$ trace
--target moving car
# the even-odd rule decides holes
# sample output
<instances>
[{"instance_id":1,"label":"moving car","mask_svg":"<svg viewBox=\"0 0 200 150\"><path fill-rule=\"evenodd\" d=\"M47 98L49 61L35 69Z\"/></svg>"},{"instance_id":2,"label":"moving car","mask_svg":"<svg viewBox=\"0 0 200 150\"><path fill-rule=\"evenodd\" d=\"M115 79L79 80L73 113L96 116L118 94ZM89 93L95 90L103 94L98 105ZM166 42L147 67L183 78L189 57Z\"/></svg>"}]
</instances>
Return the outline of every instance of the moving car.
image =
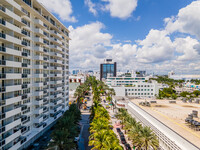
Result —
<instances>
[{"instance_id":1,"label":"moving car","mask_svg":"<svg viewBox=\"0 0 200 150\"><path fill-rule=\"evenodd\" d=\"M119 137L121 138L121 142L122 144L126 144L126 140L125 137Z\"/></svg>"},{"instance_id":2,"label":"moving car","mask_svg":"<svg viewBox=\"0 0 200 150\"><path fill-rule=\"evenodd\" d=\"M118 132L120 136L124 136L123 132L119 131L121 132Z\"/></svg>"},{"instance_id":3,"label":"moving car","mask_svg":"<svg viewBox=\"0 0 200 150\"><path fill-rule=\"evenodd\" d=\"M129 144L127 142L125 145L125 149L127 150L131 150L131 148Z\"/></svg>"},{"instance_id":4,"label":"moving car","mask_svg":"<svg viewBox=\"0 0 200 150\"><path fill-rule=\"evenodd\" d=\"M120 128L116 128L116 129L118 133L122 131L121 130Z\"/></svg>"}]
</instances>

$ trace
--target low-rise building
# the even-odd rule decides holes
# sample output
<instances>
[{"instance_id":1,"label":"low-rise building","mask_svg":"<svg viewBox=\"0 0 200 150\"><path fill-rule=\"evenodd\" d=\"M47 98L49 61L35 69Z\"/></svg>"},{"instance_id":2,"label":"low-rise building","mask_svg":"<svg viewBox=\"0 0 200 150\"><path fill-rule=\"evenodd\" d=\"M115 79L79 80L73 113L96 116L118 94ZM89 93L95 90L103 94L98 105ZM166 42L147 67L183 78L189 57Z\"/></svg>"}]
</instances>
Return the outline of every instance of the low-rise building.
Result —
<instances>
[{"instance_id":1,"label":"low-rise building","mask_svg":"<svg viewBox=\"0 0 200 150\"><path fill-rule=\"evenodd\" d=\"M131 86L120 86L114 87L116 86L111 86L111 88L113 88L115 90L116 96L122 96L137 97L152 98L158 95L159 93L159 89L163 88L162 87L162 85L157 83L156 81L152 81L150 82L141 82L135 83Z\"/></svg>"},{"instance_id":2,"label":"low-rise building","mask_svg":"<svg viewBox=\"0 0 200 150\"><path fill-rule=\"evenodd\" d=\"M81 84L85 82L86 78L86 76L82 75L70 75L69 78L69 83L80 83Z\"/></svg>"},{"instance_id":3,"label":"low-rise building","mask_svg":"<svg viewBox=\"0 0 200 150\"><path fill-rule=\"evenodd\" d=\"M144 82L148 80L150 78L147 76L132 74L125 74L120 76L114 77L107 77L106 84L109 86L134 86L134 84L140 82Z\"/></svg>"}]
</instances>

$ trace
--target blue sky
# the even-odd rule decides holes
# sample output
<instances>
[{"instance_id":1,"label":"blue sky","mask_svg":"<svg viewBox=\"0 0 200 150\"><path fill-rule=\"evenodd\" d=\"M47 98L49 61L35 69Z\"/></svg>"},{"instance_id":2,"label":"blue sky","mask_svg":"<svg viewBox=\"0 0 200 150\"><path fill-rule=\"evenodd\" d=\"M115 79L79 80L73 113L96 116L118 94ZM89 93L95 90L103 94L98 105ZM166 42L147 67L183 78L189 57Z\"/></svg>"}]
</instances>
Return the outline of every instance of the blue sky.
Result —
<instances>
[{"instance_id":1,"label":"blue sky","mask_svg":"<svg viewBox=\"0 0 200 150\"><path fill-rule=\"evenodd\" d=\"M145 69L149 72L153 72L163 74L171 70L173 70L178 73L192 73L196 74L200 72L199 61L200 45L199 41L200 35L200 29L198 29L200 25L200 0L114 0L42 0L38 0L41 2L71 31L70 36L72 40L70 42L70 70L75 69L92 70L99 70L99 65L103 60L105 58L113 58L118 64L118 70L132 70Z\"/></svg>"},{"instance_id":2,"label":"blue sky","mask_svg":"<svg viewBox=\"0 0 200 150\"><path fill-rule=\"evenodd\" d=\"M143 39L148 33L150 29L158 29L163 28L163 23L164 25L163 19L177 14L179 9L191 3L191 1L187 0L186 1L180 0L142 0L138 1L138 5L135 11L132 13L130 18L126 19L120 19L115 17L115 18L111 17L109 13L101 12L99 12L97 16L95 16L91 13L88 11L88 7L85 5L83 0L73 0L71 1L74 12L73 15L77 16L78 22L71 24L73 23L67 22L62 22L67 26L72 25L75 27L81 26L88 23L97 21L97 20L103 23L106 27L103 31L103 32L107 32L113 35L116 40L134 40ZM96 2L97 4L100 0L94 0L91 2ZM137 22L137 18L141 18L138 20Z\"/></svg>"}]
</instances>

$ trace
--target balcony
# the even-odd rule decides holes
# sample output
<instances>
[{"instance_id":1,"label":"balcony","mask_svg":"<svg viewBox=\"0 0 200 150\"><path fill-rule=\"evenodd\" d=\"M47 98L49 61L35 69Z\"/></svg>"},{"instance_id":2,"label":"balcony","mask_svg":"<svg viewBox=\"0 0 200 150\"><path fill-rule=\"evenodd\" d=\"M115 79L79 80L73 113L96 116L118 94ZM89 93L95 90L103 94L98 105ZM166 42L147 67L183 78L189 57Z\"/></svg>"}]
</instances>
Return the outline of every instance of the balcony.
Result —
<instances>
[{"instance_id":1,"label":"balcony","mask_svg":"<svg viewBox=\"0 0 200 150\"><path fill-rule=\"evenodd\" d=\"M44 101L43 102L43 98L39 99L35 99L34 101L34 105L42 105Z\"/></svg>"},{"instance_id":2,"label":"balcony","mask_svg":"<svg viewBox=\"0 0 200 150\"><path fill-rule=\"evenodd\" d=\"M8 67L19 67L20 69L21 65L21 62L18 62L10 60L5 60L1 61L0 59L0 65L4 65Z\"/></svg>"},{"instance_id":3,"label":"balcony","mask_svg":"<svg viewBox=\"0 0 200 150\"><path fill-rule=\"evenodd\" d=\"M35 46L34 49L35 50L39 52L43 52L43 48L39 46Z\"/></svg>"},{"instance_id":4,"label":"balcony","mask_svg":"<svg viewBox=\"0 0 200 150\"><path fill-rule=\"evenodd\" d=\"M35 37L34 40L35 43L44 44L43 41L43 39L39 37Z\"/></svg>"},{"instance_id":5,"label":"balcony","mask_svg":"<svg viewBox=\"0 0 200 150\"><path fill-rule=\"evenodd\" d=\"M50 33L55 36L60 38L61 40L62 38L62 37L58 32L54 30L50 30Z\"/></svg>"},{"instance_id":6,"label":"balcony","mask_svg":"<svg viewBox=\"0 0 200 150\"><path fill-rule=\"evenodd\" d=\"M43 91L35 91L33 95L36 96L42 96L43 95Z\"/></svg>"},{"instance_id":7,"label":"balcony","mask_svg":"<svg viewBox=\"0 0 200 150\"><path fill-rule=\"evenodd\" d=\"M34 31L35 33L43 37L44 36L45 36L43 33L43 32L44 31L39 28L35 28Z\"/></svg>"},{"instance_id":8,"label":"balcony","mask_svg":"<svg viewBox=\"0 0 200 150\"><path fill-rule=\"evenodd\" d=\"M17 9L17 12L21 12L22 14L21 10L21 6L19 4L12 0L6 0L7 4L8 3Z\"/></svg>"},{"instance_id":9,"label":"balcony","mask_svg":"<svg viewBox=\"0 0 200 150\"><path fill-rule=\"evenodd\" d=\"M38 25L42 28L46 28L43 26L43 21L42 21L39 19L35 19L34 23L37 25Z\"/></svg>"},{"instance_id":10,"label":"balcony","mask_svg":"<svg viewBox=\"0 0 200 150\"><path fill-rule=\"evenodd\" d=\"M38 117L33 120L33 123L38 123L38 124L42 122L43 120L43 116L42 115Z\"/></svg>"},{"instance_id":11,"label":"balcony","mask_svg":"<svg viewBox=\"0 0 200 150\"><path fill-rule=\"evenodd\" d=\"M57 67L58 72L59 71L62 71L62 67Z\"/></svg>"},{"instance_id":12,"label":"balcony","mask_svg":"<svg viewBox=\"0 0 200 150\"><path fill-rule=\"evenodd\" d=\"M40 73L38 73L33 75L35 76L33 77L38 78L43 78L44 77L42 73L38 74Z\"/></svg>"},{"instance_id":13,"label":"balcony","mask_svg":"<svg viewBox=\"0 0 200 150\"><path fill-rule=\"evenodd\" d=\"M9 22L6 21L2 19L0 19L0 27L3 29L8 30L6 29L11 30L17 33L18 34L23 35L21 33L21 29L18 27Z\"/></svg>"},{"instance_id":14,"label":"balcony","mask_svg":"<svg viewBox=\"0 0 200 150\"><path fill-rule=\"evenodd\" d=\"M17 96L13 97L8 98L10 97L8 97L4 99L5 101L5 105L9 105L20 102L22 99L22 97L20 96L15 95Z\"/></svg>"},{"instance_id":15,"label":"balcony","mask_svg":"<svg viewBox=\"0 0 200 150\"><path fill-rule=\"evenodd\" d=\"M43 109L44 108L40 107L34 110L34 114L42 114L43 113Z\"/></svg>"},{"instance_id":16,"label":"balcony","mask_svg":"<svg viewBox=\"0 0 200 150\"><path fill-rule=\"evenodd\" d=\"M43 56L37 55L33 57L35 58L33 59L40 60L42 61L43 60Z\"/></svg>"},{"instance_id":17,"label":"balcony","mask_svg":"<svg viewBox=\"0 0 200 150\"><path fill-rule=\"evenodd\" d=\"M9 42L19 45L17 46L22 46L22 44L21 39L19 39L7 34L0 33L0 39L3 39L1 40L5 42Z\"/></svg>"},{"instance_id":18,"label":"balcony","mask_svg":"<svg viewBox=\"0 0 200 150\"><path fill-rule=\"evenodd\" d=\"M43 69L43 65L42 64L36 65L35 63L34 68L35 69Z\"/></svg>"},{"instance_id":19,"label":"balcony","mask_svg":"<svg viewBox=\"0 0 200 150\"><path fill-rule=\"evenodd\" d=\"M58 81L50 81L50 84L61 84L63 82L60 80L56 80Z\"/></svg>"},{"instance_id":20,"label":"balcony","mask_svg":"<svg viewBox=\"0 0 200 150\"><path fill-rule=\"evenodd\" d=\"M21 51L16 50L11 48L5 47L0 46L0 52L6 52L8 54L19 56L21 56Z\"/></svg>"},{"instance_id":21,"label":"balcony","mask_svg":"<svg viewBox=\"0 0 200 150\"><path fill-rule=\"evenodd\" d=\"M20 79L21 78L21 74L19 73L3 73L5 74L0 74L0 79Z\"/></svg>"},{"instance_id":22,"label":"balcony","mask_svg":"<svg viewBox=\"0 0 200 150\"><path fill-rule=\"evenodd\" d=\"M8 85L4 86L0 88L0 92L10 92L22 90L22 89L21 85Z\"/></svg>"},{"instance_id":23,"label":"balcony","mask_svg":"<svg viewBox=\"0 0 200 150\"><path fill-rule=\"evenodd\" d=\"M10 143L12 141L18 137L22 136L21 135L21 131L19 129L18 131L12 134L6 138L5 143L6 144Z\"/></svg>"},{"instance_id":24,"label":"balcony","mask_svg":"<svg viewBox=\"0 0 200 150\"><path fill-rule=\"evenodd\" d=\"M5 112L5 117L8 118L20 113L21 113L21 107L20 106L18 107L14 107L12 110Z\"/></svg>"},{"instance_id":25,"label":"balcony","mask_svg":"<svg viewBox=\"0 0 200 150\"><path fill-rule=\"evenodd\" d=\"M44 82L35 82L34 85L34 87L40 87L44 86L43 83Z\"/></svg>"},{"instance_id":26,"label":"balcony","mask_svg":"<svg viewBox=\"0 0 200 150\"><path fill-rule=\"evenodd\" d=\"M16 119L18 120L13 121L6 125L5 126L5 131L9 131L10 130L18 125L21 125L21 118Z\"/></svg>"},{"instance_id":27,"label":"balcony","mask_svg":"<svg viewBox=\"0 0 200 150\"><path fill-rule=\"evenodd\" d=\"M21 23L21 19L20 16L16 15L15 13L8 9L2 6L0 8L0 16L8 18L11 18L15 20L21 25L24 25Z\"/></svg>"}]
</instances>

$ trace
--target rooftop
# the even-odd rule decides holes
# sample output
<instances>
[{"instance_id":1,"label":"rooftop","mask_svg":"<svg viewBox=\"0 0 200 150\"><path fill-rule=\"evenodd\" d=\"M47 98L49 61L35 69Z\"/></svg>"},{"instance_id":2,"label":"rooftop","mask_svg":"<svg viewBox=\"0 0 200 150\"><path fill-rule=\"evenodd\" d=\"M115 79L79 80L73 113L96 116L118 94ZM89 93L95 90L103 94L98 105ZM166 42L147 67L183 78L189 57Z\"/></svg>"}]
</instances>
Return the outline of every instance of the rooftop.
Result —
<instances>
[{"instance_id":1,"label":"rooftop","mask_svg":"<svg viewBox=\"0 0 200 150\"><path fill-rule=\"evenodd\" d=\"M178 133L192 143L197 146L200 147L200 131L195 131L194 129L190 128L188 123L185 123L185 120L188 116L188 114L191 114L193 110L198 111L198 118L195 118L193 119L200 122L200 104L190 103L185 103L180 100L176 100L176 103L169 103L169 100L146 100L148 101L157 101L157 103L151 104L151 107L146 107L139 105L140 102L144 102L145 100L143 99L132 99L131 101L133 102L159 120L167 126L169 127Z\"/></svg>"}]
</instances>

